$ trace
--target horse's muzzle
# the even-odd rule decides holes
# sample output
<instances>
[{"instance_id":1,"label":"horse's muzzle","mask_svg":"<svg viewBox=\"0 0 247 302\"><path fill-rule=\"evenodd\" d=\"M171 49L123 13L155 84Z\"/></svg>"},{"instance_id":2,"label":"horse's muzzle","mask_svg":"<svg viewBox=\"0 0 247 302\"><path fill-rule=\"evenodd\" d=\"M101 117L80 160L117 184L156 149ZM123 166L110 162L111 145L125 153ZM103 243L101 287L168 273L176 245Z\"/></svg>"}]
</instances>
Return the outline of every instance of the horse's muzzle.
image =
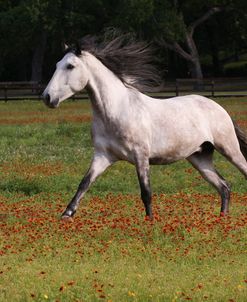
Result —
<instances>
[{"instance_id":1,"label":"horse's muzzle","mask_svg":"<svg viewBox=\"0 0 247 302\"><path fill-rule=\"evenodd\" d=\"M58 107L59 101L59 99L58 98L53 100L51 98L49 93L45 93L41 96L43 96L44 103L50 108L54 108Z\"/></svg>"}]
</instances>

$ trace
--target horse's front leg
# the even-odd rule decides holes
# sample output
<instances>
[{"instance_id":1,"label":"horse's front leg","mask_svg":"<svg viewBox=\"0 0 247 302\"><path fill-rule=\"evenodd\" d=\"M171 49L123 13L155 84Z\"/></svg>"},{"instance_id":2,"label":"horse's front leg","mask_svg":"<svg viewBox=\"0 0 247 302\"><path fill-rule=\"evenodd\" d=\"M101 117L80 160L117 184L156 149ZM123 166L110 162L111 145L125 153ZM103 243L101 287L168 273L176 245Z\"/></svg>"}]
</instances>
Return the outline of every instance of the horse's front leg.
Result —
<instances>
[{"instance_id":1,"label":"horse's front leg","mask_svg":"<svg viewBox=\"0 0 247 302\"><path fill-rule=\"evenodd\" d=\"M76 193L62 215L62 219L64 219L72 217L75 213L79 205L80 201L90 186L96 179L99 175L103 173L106 169L108 167L113 163L109 158L104 155L98 154L96 154L93 159L90 167L80 183Z\"/></svg>"},{"instance_id":2,"label":"horse's front leg","mask_svg":"<svg viewBox=\"0 0 247 302\"><path fill-rule=\"evenodd\" d=\"M136 168L139 182L141 191L141 197L145 207L146 215L148 217L152 220L153 219L152 210L152 206L151 201L152 197L150 181L149 172L149 161L148 159L144 159L142 160L138 159L136 164Z\"/></svg>"}]
</instances>

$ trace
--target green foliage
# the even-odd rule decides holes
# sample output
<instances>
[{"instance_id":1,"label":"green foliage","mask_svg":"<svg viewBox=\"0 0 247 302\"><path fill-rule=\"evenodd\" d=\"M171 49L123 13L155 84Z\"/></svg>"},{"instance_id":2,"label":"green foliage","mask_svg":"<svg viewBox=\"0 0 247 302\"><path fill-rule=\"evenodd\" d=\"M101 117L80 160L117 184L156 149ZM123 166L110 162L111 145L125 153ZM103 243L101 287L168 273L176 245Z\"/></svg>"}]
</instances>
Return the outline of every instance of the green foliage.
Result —
<instances>
[{"instance_id":1,"label":"green foliage","mask_svg":"<svg viewBox=\"0 0 247 302\"><path fill-rule=\"evenodd\" d=\"M115 18L114 18L112 23L117 26L127 30L137 31L144 27L147 22L149 21L152 16L154 12L155 1L153 0L126 0L122 1L118 1L118 4L115 10L116 14ZM119 18L119 16L118 11L121 11L121 16L123 17Z\"/></svg>"},{"instance_id":2,"label":"green foliage","mask_svg":"<svg viewBox=\"0 0 247 302\"><path fill-rule=\"evenodd\" d=\"M167 9L165 5L161 2L162 4L157 6L156 8L157 28L157 34L161 37L165 37L167 40L172 41L182 42L185 40L186 26L182 12L177 11L177 9L173 7L169 9Z\"/></svg>"},{"instance_id":3,"label":"green foliage","mask_svg":"<svg viewBox=\"0 0 247 302\"><path fill-rule=\"evenodd\" d=\"M1 48L0 52L2 56L14 56L19 55L25 53L26 49L32 35L32 25L30 21L30 16L27 12L24 6L18 6L12 8L9 10L4 12L0 12L0 29L1 27L0 34ZM13 42L16 45L13 48Z\"/></svg>"},{"instance_id":4,"label":"green foliage","mask_svg":"<svg viewBox=\"0 0 247 302\"><path fill-rule=\"evenodd\" d=\"M237 61L239 62L228 63L230 64L225 64L224 69L224 74L227 76L236 76L241 77L246 75L247 73L247 61Z\"/></svg>"},{"instance_id":5,"label":"green foliage","mask_svg":"<svg viewBox=\"0 0 247 302\"><path fill-rule=\"evenodd\" d=\"M85 35L98 33L104 28L114 26L126 31L133 31L142 37L150 40L163 38L171 42L179 42L184 47L186 32L191 24L206 12L212 6L225 7L224 11L216 17L212 18L200 27L195 37L195 43L202 54L213 56L211 41L218 45L219 51L223 50L227 54L246 48L247 34L246 12L247 6L246 1L242 0L233 1L225 0L213 0L201 1L191 0L187 1L161 0L126 0L122 1L100 0L61 0L55 1L43 0L1 1L0 2L0 80L29 80L33 56L40 43L43 33L47 40L45 51L45 60L43 76L44 81L49 78L54 65L62 51L61 46L63 42L71 43ZM166 61L166 54L163 50L162 60Z\"/></svg>"}]
</instances>

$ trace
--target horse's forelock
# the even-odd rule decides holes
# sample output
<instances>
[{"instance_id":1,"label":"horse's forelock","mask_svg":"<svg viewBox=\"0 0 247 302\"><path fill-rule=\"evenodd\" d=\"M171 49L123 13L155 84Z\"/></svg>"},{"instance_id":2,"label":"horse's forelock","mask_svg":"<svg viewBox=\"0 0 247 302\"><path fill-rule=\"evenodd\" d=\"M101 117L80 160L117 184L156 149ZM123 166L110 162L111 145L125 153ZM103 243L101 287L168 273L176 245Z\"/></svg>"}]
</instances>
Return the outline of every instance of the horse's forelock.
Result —
<instances>
[{"instance_id":1,"label":"horse's forelock","mask_svg":"<svg viewBox=\"0 0 247 302\"><path fill-rule=\"evenodd\" d=\"M65 49L64 55L69 54L67 53L72 53L76 55L76 56L80 56L82 51L81 48L80 44L77 42L74 44L73 44Z\"/></svg>"}]
</instances>

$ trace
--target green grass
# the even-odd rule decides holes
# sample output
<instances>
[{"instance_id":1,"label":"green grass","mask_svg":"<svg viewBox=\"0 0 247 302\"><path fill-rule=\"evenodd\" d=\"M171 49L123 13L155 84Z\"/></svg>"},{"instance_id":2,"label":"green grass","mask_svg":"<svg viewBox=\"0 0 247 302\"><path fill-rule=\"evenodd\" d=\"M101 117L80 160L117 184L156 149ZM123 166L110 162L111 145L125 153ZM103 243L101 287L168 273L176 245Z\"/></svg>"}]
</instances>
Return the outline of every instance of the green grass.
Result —
<instances>
[{"instance_id":1,"label":"green grass","mask_svg":"<svg viewBox=\"0 0 247 302\"><path fill-rule=\"evenodd\" d=\"M118 163L103 174L86 195L73 221L68 223L61 222L59 216L75 191L79 182L89 165L92 153L90 133L90 105L87 101L81 102L65 102L56 110L49 110L42 103L30 101L0 103L0 301L166 301L246 301L247 293L247 238L246 181L239 172L220 155L215 156L217 168L232 185L231 217L227 218L218 218L220 204L218 195L191 167L185 160L172 165L152 167L151 176L155 222L144 221L143 205L139 197L139 188L134 167L124 162ZM247 98L231 98L218 100L243 127L247 127Z\"/></svg>"}]
</instances>

